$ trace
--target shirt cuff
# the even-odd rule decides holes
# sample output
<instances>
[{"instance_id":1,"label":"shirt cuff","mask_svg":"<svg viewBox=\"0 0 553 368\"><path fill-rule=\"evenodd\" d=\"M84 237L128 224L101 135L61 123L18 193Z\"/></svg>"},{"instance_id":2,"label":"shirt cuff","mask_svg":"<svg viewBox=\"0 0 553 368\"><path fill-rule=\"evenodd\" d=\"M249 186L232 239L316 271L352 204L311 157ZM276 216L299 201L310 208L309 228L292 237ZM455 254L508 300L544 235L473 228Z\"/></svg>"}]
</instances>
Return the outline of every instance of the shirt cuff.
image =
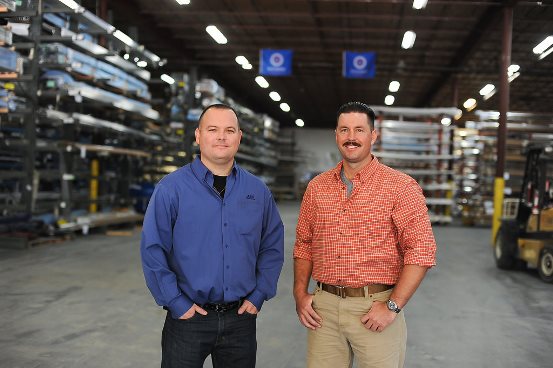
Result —
<instances>
[{"instance_id":1,"label":"shirt cuff","mask_svg":"<svg viewBox=\"0 0 553 368\"><path fill-rule=\"evenodd\" d=\"M263 293L255 289L252 293L245 298L246 299L256 306L258 312L260 311L263 304L265 300L265 297Z\"/></svg>"},{"instance_id":2,"label":"shirt cuff","mask_svg":"<svg viewBox=\"0 0 553 368\"><path fill-rule=\"evenodd\" d=\"M190 299L185 296L181 294L181 295L172 300L167 307L171 313L171 315L174 319L178 319L190 309L193 304L193 303Z\"/></svg>"}]
</instances>

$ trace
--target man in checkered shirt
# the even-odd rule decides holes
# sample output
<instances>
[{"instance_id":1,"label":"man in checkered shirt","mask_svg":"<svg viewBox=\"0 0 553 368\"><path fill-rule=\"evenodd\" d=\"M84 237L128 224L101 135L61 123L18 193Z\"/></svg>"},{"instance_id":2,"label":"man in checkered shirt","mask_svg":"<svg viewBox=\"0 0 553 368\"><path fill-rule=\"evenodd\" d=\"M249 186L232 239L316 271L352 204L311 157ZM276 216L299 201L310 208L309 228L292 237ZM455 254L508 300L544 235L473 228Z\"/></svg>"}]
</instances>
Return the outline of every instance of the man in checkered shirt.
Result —
<instances>
[{"instance_id":1,"label":"man in checkered shirt","mask_svg":"<svg viewBox=\"0 0 553 368\"><path fill-rule=\"evenodd\" d=\"M319 175L310 182L303 198L297 227L294 254L294 294L299 320L308 330L307 367L312 368L349 368L355 355L358 367L403 368L406 346L406 327L403 309L420 284L428 269L435 265L436 246L422 190L416 181L407 175L383 165L370 152L378 136L374 128L375 114L365 103L349 102L340 107L337 115L336 142L343 159L335 168ZM313 294L307 292L310 276L318 283Z\"/></svg>"}]
</instances>

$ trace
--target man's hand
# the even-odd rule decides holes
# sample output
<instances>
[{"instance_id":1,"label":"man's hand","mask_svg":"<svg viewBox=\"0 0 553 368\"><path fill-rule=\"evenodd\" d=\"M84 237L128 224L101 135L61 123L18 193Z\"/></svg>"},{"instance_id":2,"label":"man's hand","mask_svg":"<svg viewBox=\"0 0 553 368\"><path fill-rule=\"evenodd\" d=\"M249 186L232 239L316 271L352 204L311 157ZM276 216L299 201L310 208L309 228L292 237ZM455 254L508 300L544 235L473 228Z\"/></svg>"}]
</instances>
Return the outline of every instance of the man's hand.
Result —
<instances>
[{"instance_id":1,"label":"man's hand","mask_svg":"<svg viewBox=\"0 0 553 368\"><path fill-rule=\"evenodd\" d=\"M321 327L322 319L315 311L312 306L313 294L305 293L296 297L296 310L301 324L310 329L314 330Z\"/></svg>"},{"instance_id":2,"label":"man's hand","mask_svg":"<svg viewBox=\"0 0 553 368\"><path fill-rule=\"evenodd\" d=\"M197 305L195 304L193 304L190 309L179 318L179 319L184 320L188 319L194 316L196 312L197 312L203 315L207 315L208 314L207 311L206 311Z\"/></svg>"},{"instance_id":3,"label":"man's hand","mask_svg":"<svg viewBox=\"0 0 553 368\"><path fill-rule=\"evenodd\" d=\"M397 313L390 311L387 307L385 302L374 301L369 312L362 317L361 320L365 327L366 328L374 332L381 332L395 320Z\"/></svg>"},{"instance_id":4,"label":"man's hand","mask_svg":"<svg viewBox=\"0 0 553 368\"><path fill-rule=\"evenodd\" d=\"M242 306L239 308L238 313L238 314L242 314L245 312L249 313L250 314L256 314L259 312L258 311L255 305L249 301L248 300L244 300Z\"/></svg>"}]
</instances>

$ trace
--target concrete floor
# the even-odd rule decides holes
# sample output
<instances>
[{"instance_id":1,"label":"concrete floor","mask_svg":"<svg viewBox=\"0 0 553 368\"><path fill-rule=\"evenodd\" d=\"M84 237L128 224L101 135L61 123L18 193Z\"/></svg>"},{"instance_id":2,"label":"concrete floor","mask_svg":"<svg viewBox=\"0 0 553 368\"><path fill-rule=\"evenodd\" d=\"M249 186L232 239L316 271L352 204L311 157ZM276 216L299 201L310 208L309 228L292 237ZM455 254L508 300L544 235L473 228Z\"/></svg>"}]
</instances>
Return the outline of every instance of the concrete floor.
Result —
<instances>
[{"instance_id":1,"label":"concrete floor","mask_svg":"<svg viewBox=\"0 0 553 368\"><path fill-rule=\"evenodd\" d=\"M28 250L0 250L0 367L12 368L137 367L159 367L160 351L160 334L165 312L156 306L144 284L139 258L139 231L133 237L111 237L100 235L80 236L76 241L41 246ZM518 272L504 272L495 268L488 241L489 229L449 227L434 228L439 247L438 266L431 271L416 295L405 309L409 335L406 367L442 368L471 367L553 367L553 285L543 283L534 271ZM286 261L280 281L278 296L264 306L258 320L258 368L286 368L303 367L307 333L298 323L292 296L292 265L291 252L299 204L281 202L280 206L286 228Z\"/></svg>"}]
</instances>

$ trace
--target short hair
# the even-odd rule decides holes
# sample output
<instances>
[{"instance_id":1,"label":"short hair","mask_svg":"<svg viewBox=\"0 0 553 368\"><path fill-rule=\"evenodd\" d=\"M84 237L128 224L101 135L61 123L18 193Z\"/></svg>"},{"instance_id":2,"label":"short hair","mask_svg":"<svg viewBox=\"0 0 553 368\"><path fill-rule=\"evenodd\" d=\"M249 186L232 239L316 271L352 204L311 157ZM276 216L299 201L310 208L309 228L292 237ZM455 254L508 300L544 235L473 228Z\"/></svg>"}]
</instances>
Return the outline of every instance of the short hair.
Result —
<instances>
[{"instance_id":1,"label":"short hair","mask_svg":"<svg viewBox=\"0 0 553 368\"><path fill-rule=\"evenodd\" d=\"M374 124L376 117L374 112L367 104L356 101L348 102L340 106L337 112L337 122L341 114L355 112L359 113L363 113L367 115L371 129L374 129Z\"/></svg>"},{"instance_id":2,"label":"short hair","mask_svg":"<svg viewBox=\"0 0 553 368\"><path fill-rule=\"evenodd\" d=\"M238 115L235 109L230 106L226 104L220 103L216 103L206 107L202 112L198 120L198 125L199 125L203 117L208 110L213 109L218 109L229 110L233 112L237 118L238 126L238 128L240 128L240 124L239 122Z\"/></svg>"}]
</instances>

